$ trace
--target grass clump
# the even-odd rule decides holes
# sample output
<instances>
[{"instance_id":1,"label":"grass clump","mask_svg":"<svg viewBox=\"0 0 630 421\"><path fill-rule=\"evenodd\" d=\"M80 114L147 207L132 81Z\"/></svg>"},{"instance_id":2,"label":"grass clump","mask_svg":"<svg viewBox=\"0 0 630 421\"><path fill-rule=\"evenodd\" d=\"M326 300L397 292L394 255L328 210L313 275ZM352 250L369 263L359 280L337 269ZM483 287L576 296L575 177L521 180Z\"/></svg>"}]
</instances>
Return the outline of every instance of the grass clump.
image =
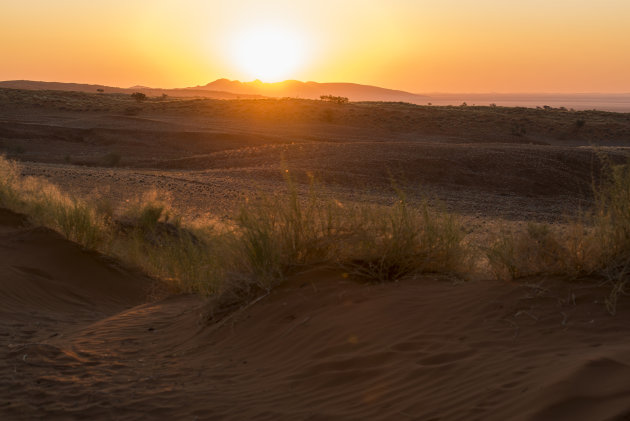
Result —
<instances>
[{"instance_id":1,"label":"grass clump","mask_svg":"<svg viewBox=\"0 0 630 421\"><path fill-rule=\"evenodd\" d=\"M566 226L561 229L544 224L528 224L525 230L515 231L504 230L486 250L487 261L498 279L516 279L536 275L558 275L574 277L591 276L611 285L611 291L607 299L607 305L610 312L614 314L619 297L628 293L630 286L630 163L622 165L613 165L605 163L606 173L603 181L593 187L594 199L594 208L569 220Z\"/></svg>"},{"instance_id":2,"label":"grass clump","mask_svg":"<svg viewBox=\"0 0 630 421\"><path fill-rule=\"evenodd\" d=\"M524 229L510 230L504 228L492 244L485 249L489 265L496 278L511 280L539 275L563 275L576 276L593 271L595 262L593 258L593 230L580 221L572 221L563 229L540 223L528 223Z\"/></svg>"},{"instance_id":3,"label":"grass clump","mask_svg":"<svg viewBox=\"0 0 630 421\"><path fill-rule=\"evenodd\" d=\"M358 210L358 218L361 222L358 226L352 244L346 249L350 259L345 264L350 272L362 277L376 281L389 281L420 273L432 272L437 273L460 273L464 263L469 260L470 252L464 244L464 232L458 220L454 215L430 209L426 201L417 209L410 206L403 194L399 192L399 199L392 207L371 209L367 208Z\"/></svg>"},{"instance_id":4,"label":"grass clump","mask_svg":"<svg viewBox=\"0 0 630 421\"><path fill-rule=\"evenodd\" d=\"M48 227L61 233L67 238L89 249L98 249L104 246L108 239L107 233L108 229L107 223L101 218L93 208L83 201L62 193L57 187L43 180L31 177L21 178L18 165L0 156L0 206L22 213L27 214L34 223Z\"/></svg>"},{"instance_id":5,"label":"grass clump","mask_svg":"<svg viewBox=\"0 0 630 421\"><path fill-rule=\"evenodd\" d=\"M628 287L630 283L630 162L623 165L608 165L608 177L595 191L596 204L593 218L595 227L594 240L598 246L598 270L613 287L607 301L610 312L615 313L618 297L628 294Z\"/></svg>"},{"instance_id":6,"label":"grass clump","mask_svg":"<svg viewBox=\"0 0 630 421\"><path fill-rule=\"evenodd\" d=\"M237 253L241 254L251 276L260 287L267 290L283 281L286 275L308 265L327 262L335 252L339 242L347 231L346 221L342 213L342 208L332 201L325 200L317 193L314 183L311 183L309 195L305 201L300 200L297 185L285 172L287 190L284 194L263 197L255 201L247 202L241 209L236 221Z\"/></svg>"},{"instance_id":7,"label":"grass clump","mask_svg":"<svg viewBox=\"0 0 630 421\"><path fill-rule=\"evenodd\" d=\"M461 273L462 263L469 261L470 251L464 244L464 233L458 220L454 215L430 209L425 201L419 209L410 206L404 195L399 192L399 199L392 207L379 207L362 204L350 206L326 198L311 185L307 200L300 200L296 184L286 176L287 193L269 197L247 204L241 211L237 220L237 237L240 249L251 275L263 289L269 289L283 281L287 274L304 267L319 264L343 268L347 273L363 279L381 282L397 280L404 277L426 272L445 273Z\"/></svg>"},{"instance_id":8,"label":"grass clump","mask_svg":"<svg viewBox=\"0 0 630 421\"><path fill-rule=\"evenodd\" d=\"M132 203L126 211L116 221L117 232L112 247L113 254L123 257L128 261L140 267L152 276L168 281L171 286L180 291L209 295L216 292L221 269L218 264L219 258L217 252L219 235L212 225L197 227L185 226L180 216L173 210L167 197L154 190L146 193Z\"/></svg>"}]
</instances>

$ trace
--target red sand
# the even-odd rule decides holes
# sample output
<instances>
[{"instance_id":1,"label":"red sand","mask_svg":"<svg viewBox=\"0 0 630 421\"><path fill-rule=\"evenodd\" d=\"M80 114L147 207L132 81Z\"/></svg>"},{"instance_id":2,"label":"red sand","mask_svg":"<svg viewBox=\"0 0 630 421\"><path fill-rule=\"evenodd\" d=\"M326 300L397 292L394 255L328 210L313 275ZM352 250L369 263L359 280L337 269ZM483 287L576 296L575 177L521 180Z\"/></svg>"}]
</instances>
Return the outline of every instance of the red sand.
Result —
<instances>
[{"instance_id":1,"label":"red sand","mask_svg":"<svg viewBox=\"0 0 630 421\"><path fill-rule=\"evenodd\" d=\"M317 269L300 275L251 306L217 323L206 323L207 304L199 297L177 296L146 303L152 281L94 253L86 252L49 230L29 227L16 214L0 211L0 420L60 419L317 420L343 419L422 420L621 420L630 418L630 316L627 299L620 303L621 313L610 317L601 301L607 289L586 284L536 279L537 286L486 281L456 284L443 278L430 277L383 285L363 285L344 279L340 273Z\"/></svg>"}]
</instances>

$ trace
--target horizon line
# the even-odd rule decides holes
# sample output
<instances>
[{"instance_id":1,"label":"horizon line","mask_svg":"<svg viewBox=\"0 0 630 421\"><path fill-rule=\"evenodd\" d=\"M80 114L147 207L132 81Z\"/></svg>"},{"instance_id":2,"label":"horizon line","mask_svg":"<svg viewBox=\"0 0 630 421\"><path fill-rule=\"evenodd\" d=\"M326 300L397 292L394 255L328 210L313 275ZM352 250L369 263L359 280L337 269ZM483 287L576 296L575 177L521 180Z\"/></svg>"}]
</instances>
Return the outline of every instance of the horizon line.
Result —
<instances>
[{"instance_id":1,"label":"horizon line","mask_svg":"<svg viewBox=\"0 0 630 421\"><path fill-rule=\"evenodd\" d=\"M259 82L260 83L269 85L290 82L326 84L350 84L384 89L402 92L414 95L630 95L630 92L617 91L613 92L609 91L572 91L568 92L556 91L508 91L504 92L490 91L433 91L415 92L381 86L355 82L330 82L304 81L297 79L288 79L276 82L264 82L259 79L255 79L251 81L241 81L237 79L222 78L218 78L204 85L189 86L163 87L146 86L139 84L132 85L128 87L109 85L103 83L50 80L14 79L1 80L0 83L9 82L24 82L47 83L72 84L94 86L101 86L119 89L131 89L136 88L160 90L197 89L205 88L209 84L220 80L224 80L246 84Z\"/></svg>"}]
</instances>

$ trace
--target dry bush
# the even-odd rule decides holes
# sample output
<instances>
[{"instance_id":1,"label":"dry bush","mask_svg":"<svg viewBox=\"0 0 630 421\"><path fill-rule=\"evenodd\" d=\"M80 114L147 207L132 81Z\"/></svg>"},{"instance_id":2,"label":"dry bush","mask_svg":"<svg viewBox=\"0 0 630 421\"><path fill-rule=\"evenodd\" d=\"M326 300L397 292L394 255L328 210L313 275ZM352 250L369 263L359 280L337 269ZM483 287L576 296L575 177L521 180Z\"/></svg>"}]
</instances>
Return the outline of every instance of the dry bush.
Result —
<instances>
[{"instance_id":1,"label":"dry bush","mask_svg":"<svg viewBox=\"0 0 630 421\"><path fill-rule=\"evenodd\" d=\"M399 193L399 200L391 207L372 208L366 207L355 209L352 218L359 222L353 235L341 254L346 258L341 264L351 273L370 280L379 281L390 281L421 273L462 273L466 265L471 259L471 251L464 243L464 232L456 216L431 209L425 201L419 209L411 208L403 194Z\"/></svg>"},{"instance_id":2,"label":"dry bush","mask_svg":"<svg viewBox=\"0 0 630 421\"><path fill-rule=\"evenodd\" d=\"M167 281L174 287L180 291L210 295L217 291L222 271L219 254L221 233L211 225L194 227L183 223L182 219L172 207L168 196L153 189L134 200L116 222L117 233L112 245L112 253L141 268L149 274Z\"/></svg>"},{"instance_id":3,"label":"dry bush","mask_svg":"<svg viewBox=\"0 0 630 421\"><path fill-rule=\"evenodd\" d=\"M300 200L297 187L293 180L287 175L286 180L287 191L282 194L263 197L255 201L248 202L242 207L237 219L237 238L236 253L242 255L252 278L262 288L268 290L284 280L285 275L305 266L329 262L341 238L347 231L343 210L337 203L323 199L312 182L308 198L304 202Z\"/></svg>"},{"instance_id":4,"label":"dry bush","mask_svg":"<svg viewBox=\"0 0 630 421\"><path fill-rule=\"evenodd\" d=\"M619 296L627 294L630 278L630 163L623 165L612 165L606 161L606 167L608 171L608 176L595 190L596 204L593 217L595 230L595 236L598 247L599 262L598 267L600 272L613 287L606 303L613 314L616 310L616 304Z\"/></svg>"},{"instance_id":5,"label":"dry bush","mask_svg":"<svg viewBox=\"0 0 630 421\"><path fill-rule=\"evenodd\" d=\"M525 229L512 230L503 228L492 245L484 249L490 266L496 278L512 280L537 275L549 275L553 274L575 276L593 272L597 263L594 232L592 227L588 227L580 220L576 220L561 228L539 223L528 223Z\"/></svg>"},{"instance_id":6,"label":"dry bush","mask_svg":"<svg viewBox=\"0 0 630 421\"><path fill-rule=\"evenodd\" d=\"M605 161L606 176L599 185L594 186L595 207L589 212L582 212L578 217L570 219L563 229L542 224L529 224L525 230L515 231L504 230L490 247L485 249L489 264L498 279L515 279L535 275L547 275L554 274L572 277L588 275L596 279L602 279L611 285L611 291L607 301L607 307L611 313L615 313L618 298L628 292L630 283L630 164L620 165L612 165Z\"/></svg>"},{"instance_id":7,"label":"dry bush","mask_svg":"<svg viewBox=\"0 0 630 421\"><path fill-rule=\"evenodd\" d=\"M412 208L400 192L398 202L390 207L378 207L366 205L346 206L337 201L327 199L311 185L310 192L306 200L301 201L295 184L287 176L287 190L285 194L269 197L247 204L239 214L237 232L240 250L252 276L263 289L268 289L281 282L287 274L309 265L322 264L343 268L346 272L361 278L379 282L397 280L404 277L426 272L447 273L462 273L465 265L471 261L471 250L464 245L464 233L458 219L453 215L430 209L426 201L419 210Z\"/></svg>"},{"instance_id":8,"label":"dry bush","mask_svg":"<svg viewBox=\"0 0 630 421\"><path fill-rule=\"evenodd\" d=\"M107 221L100 217L94 209L85 202L62 193L58 188L47 181L31 177L21 178L18 165L0 156L0 205L17 212L27 214L33 223L45 226L58 231L67 238L80 244L89 249L97 249L105 247L109 240Z\"/></svg>"}]
</instances>

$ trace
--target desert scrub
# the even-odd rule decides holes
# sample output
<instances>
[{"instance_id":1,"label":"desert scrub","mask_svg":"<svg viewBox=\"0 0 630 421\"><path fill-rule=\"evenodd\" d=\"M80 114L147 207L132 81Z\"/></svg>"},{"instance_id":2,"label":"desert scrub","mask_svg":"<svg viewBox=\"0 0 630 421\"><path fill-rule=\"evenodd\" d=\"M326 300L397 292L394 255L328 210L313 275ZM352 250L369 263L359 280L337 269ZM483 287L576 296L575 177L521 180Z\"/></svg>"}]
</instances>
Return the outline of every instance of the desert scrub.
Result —
<instances>
[{"instance_id":1,"label":"desert scrub","mask_svg":"<svg viewBox=\"0 0 630 421\"><path fill-rule=\"evenodd\" d=\"M328 263L338 246L341 239L348 231L348 216L344 214L343 208L338 202L324 199L312 181L307 198L304 202L299 197L297 185L285 171L286 192L276 195L264 196L256 200L248 201L243 205L236 220L237 254L242 255L250 276L260 287L267 290L283 281L286 275L308 265Z\"/></svg>"},{"instance_id":2,"label":"desert scrub","mask_svg":"<svg viewBox=\"0 0 630 421\"><path fill-rule=\"evenodd\" d=\"M85 202L62 193L57 187L46 181L32 177L21 177L18 165L3 158L0 158L0 205L14 211L26 214L33 223L45 226L60 232L67 238L89 249L103 249L109 240L107 221L100 217L96 211Z\"/></svg>"},{"instance_id":3,"label":"desert scrub","mask_svg":"<svg viewBox=\"0 0 630 421\"><path fill-rule=\"evenodd\" d=\"M614 165L606 163L608 176L595 190L596 205L593 216L594 224L594 240L597 245L597 266L600 272L611 285L612 289L607 301L608 308L613 314L616 310L616 306L619 295L627 295L630 278L630 162L623 165Z\"/></svg>"},{"instance_id":4,"label":"desert scrub","mask_svg":"<svg viewBox=\"0 0 630 421\"><path fill-rule=\"evenodd\" d=\"M426 201L417 209L409 205L403 193L399 192L397 203L389 207L362 204L348 205L329 199L311 183L307 197L301 200L295 183L287 176L286 181L287 191L283 194L268 196L246 203L242 209L236 222L237 253L241 254L249 272L249 278L254 280L260 288L268 290L281 283L288 274L308 266L323 265L340 268L350 275L364 279L380 282L391 281L422 273L437 273L462 274L472 261L470 248L464 243L464 232L457 217L446 212L430 208Z\"/></svg>"},{"instance_id":5,"label":"desert scrub","mask_svg":"<svg viewBox=\"0 0 630 421\"><path fill-rule=\"evenodd\" d=\"M484 249L487 257L490 268L496 278L510 280L538 275L566 275L573 277L592 272L595 268L594 250L594 231L581 220L573 220L563 227L557 227L546 224L534 223L528 223L525 228L503 228L490 246Z\"/></svg>"},{"instance_id":6,"label":"desert scrub","mask_svg":"<svg viewBox=\"0 0 630 421\"><path fill-rule=\"evenodd\" d=\"M344 246L345 261L341 263L351 273L360 277L379 282L397 280L404 277L422 273L447 273L451 274L462 273L471 259L471 251L464 243L464 232L457 217L444 211L431 209L425 200L418 209L411 207L402 193L398 192L398 200L392 207L360 207L355 210L351 218L360 222L356 226L350 242Z\"/></svg>"},{"instance_id":7,"label":"desert scrub","mask_svg":"<svg viewBox=\"0 0 630 421\"><path fill-rule=\"evenodd\" d=\"M611 314L615 312L618 297L627 294L630 283L630 164L614 165L604 161L605 176L601 182L593 187L594 197L594 205L591 210L582 212L576 217L570 218L563 228L542 224L528 224L525 230L504 230L485 251L491 268L498 279L515 279L536 275L559 275L571 277L588 276L595 280L599 279L611 285L611 291L606 303Z\"/></svg>"},{"instance_id":8,"label":"desert scrub","mask_svg":"<svg viewBox=\"0 0 630 421\"><path fill-rule=\"evenodd\" d=\"M153 189L136 199L115 222L117 233L112 244L112 253L117 256L141 268L150 275L165 280L174 288L179 291L209 295L216 292L229 257L221 255L226 250L220 246L222 242L228 242L229 231L221 231L212 225L186 226L170 204L170 198Z\"/></svg>"},{"instance_id":9,"label":"desert scrub","mask_svg":"<svg viewBox=\"0 0 630 421\"><path fill-rule=\"evenodd\" d=\"M463 262L470 260L469 250L463 243L464 234L458 219L453 215L431 209L426 202L418 209L410 207L403 194L391 208L366 205L345 205L328 197L312 181L306 195L300 195L296 184L285 171L286 191L246 202L230 225L211 224L195 225L183 221L173 209L168 199L155 192L146 193L117 213L111 203L95 200L87 203L64 194L51 184L37 179L21 177L17 165L4 159L0 163L0 205L28 215L33 222L52 228L84 246L109 254L141 268L150 275L166 280L177 290L207 295L222 294L243 297L262 291L268 291L281 284L289 274L316 265L337 267L362 278L378 281L388 281L425 272L454 273L460 270Z\"/></svg>"}]
</instances>

